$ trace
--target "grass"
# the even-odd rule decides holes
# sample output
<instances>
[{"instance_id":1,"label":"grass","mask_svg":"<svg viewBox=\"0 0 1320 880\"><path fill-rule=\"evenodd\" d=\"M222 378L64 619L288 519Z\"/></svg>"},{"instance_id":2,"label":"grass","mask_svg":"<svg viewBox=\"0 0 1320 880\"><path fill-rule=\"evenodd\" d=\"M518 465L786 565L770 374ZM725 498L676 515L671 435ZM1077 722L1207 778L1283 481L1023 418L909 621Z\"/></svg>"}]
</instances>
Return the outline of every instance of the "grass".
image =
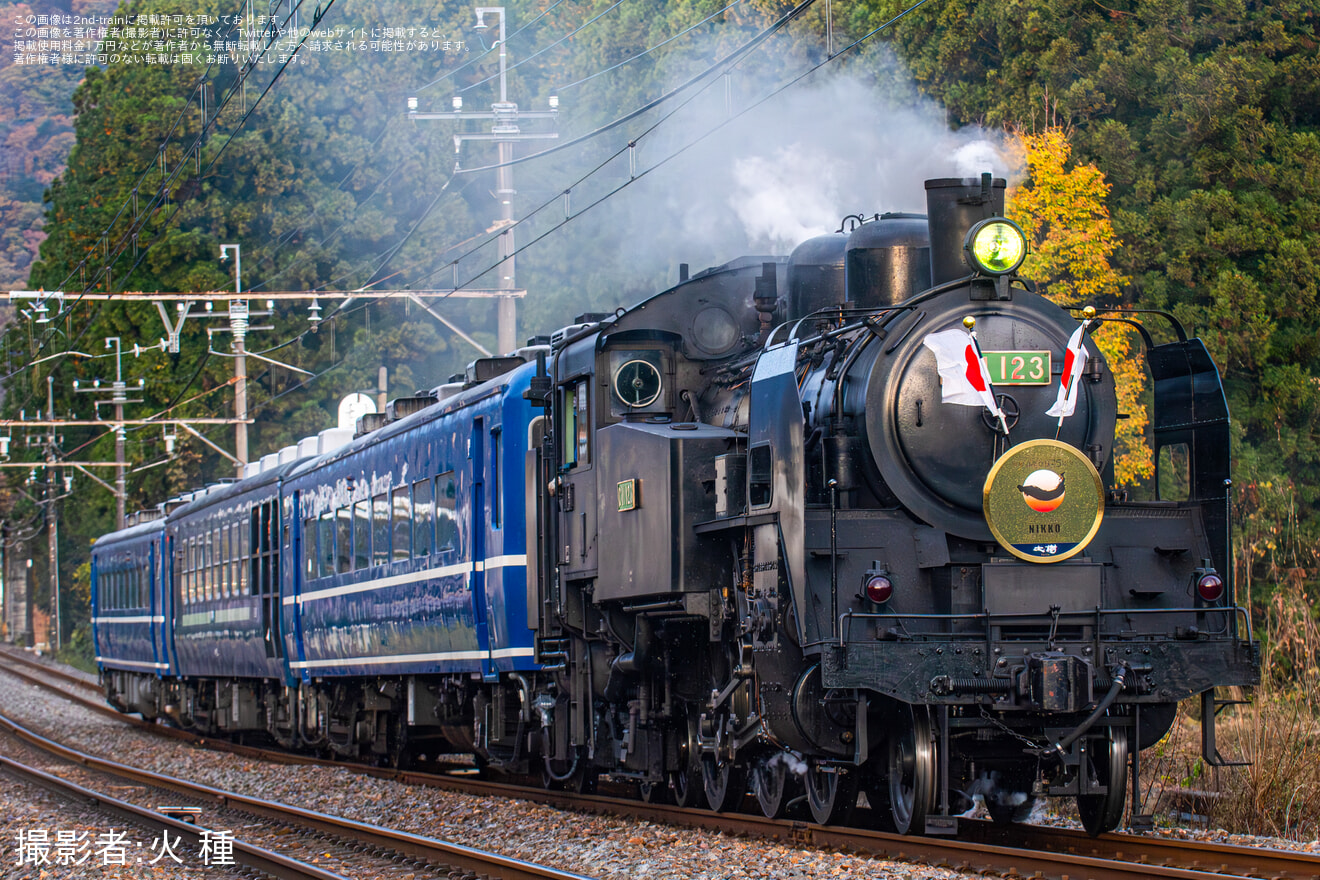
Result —
<instances>
[{"instance_id":1,"label":"grass","mask_svg":"<svg viewBox=\"0 0 1320 880\"><path fill-rule=\"evenodd\" d=\"M1217 747L1226 760L1251 762L1246 767L1210 767L1202 760L1199 703L1188 701L1168 736L1144 757L1143 790L1191 789L1216 793L1208 807L1210 825L1235 833L1262 835L1305 841L1320 839L1320 668L1320 631L1306 587L1299 580L1278 585L1263 610L1262 645L1262 682L1250 704L1231 708L1221 714L1217 726Z\"/></svg>"}]
</instances>

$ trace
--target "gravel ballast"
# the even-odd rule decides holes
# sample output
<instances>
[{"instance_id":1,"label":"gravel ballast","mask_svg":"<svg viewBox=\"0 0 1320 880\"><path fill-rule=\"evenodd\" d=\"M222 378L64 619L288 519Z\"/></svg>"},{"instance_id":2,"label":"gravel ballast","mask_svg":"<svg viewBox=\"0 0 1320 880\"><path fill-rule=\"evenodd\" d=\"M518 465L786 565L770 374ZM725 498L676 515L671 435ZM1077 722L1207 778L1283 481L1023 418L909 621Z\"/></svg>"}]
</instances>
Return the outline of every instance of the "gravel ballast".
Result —
<instances>
[{"instance_id":1,"label":"gravel ballast","mask_svg":"<svg viewBox=\"0 0 1320 880\"><path fill-rule=\"evenodd\" d=\"M209 752L141 733L0 671L0 711L74 748L125 763L248 795L433 837L600 878L653 878L705 880L852 878L859 880L951 880L969 875L923 866L798 847L773 841L744 838L617 817L576 813L516 799L474 796L357 775L344 768L268 764L217 752ZM0 832L0 864L13 868L19 823ZM117 877L91 860L75 873L48 873L49 877ZM201 877L196 868L178 875L131 873L131 877ZM41 878L30 867L27 872L0 876ZM59 819L59 811L39 821Z\"/></svg>"}]
</instances>

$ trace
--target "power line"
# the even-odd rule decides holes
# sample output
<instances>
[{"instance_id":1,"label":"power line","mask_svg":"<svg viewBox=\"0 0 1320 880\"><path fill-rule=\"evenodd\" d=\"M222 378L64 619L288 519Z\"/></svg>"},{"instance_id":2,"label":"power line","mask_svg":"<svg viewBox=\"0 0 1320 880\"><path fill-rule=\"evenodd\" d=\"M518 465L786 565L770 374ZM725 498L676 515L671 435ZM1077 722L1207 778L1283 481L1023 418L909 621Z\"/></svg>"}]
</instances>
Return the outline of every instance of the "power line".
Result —
<instances>
[{"instance_id":1,"label":"power line","mask_svg":"<svg viewBox=\"0 0 1320 880\"><path fill-rule=\"evenodd\" d=\"M494 46L488 49L483 47L483 51L474 58L436 79L422 85L414 89L414 93L418 92L451 78L463 70L477 63L494 50ZM508 39L512 39L520 34L545 17L563 2L563 0L556 0L552 4L525 24L508 35Z\"/></svg>"},{"instance_id":2,"label":"power line","mask_svg":"<svg viewBox=\"0 0 1320 880\"><path fill-rule=\"evenodd\" d=\"M224 100L210 120L204 124L202 130L187 151L185 156L198 152L199 162L199 177L212 170L227 146L240 131L265 97L282 76L307 40L333 5L336 0L329 0L324 7L318 6L317 13L307 34L302 37L249 110L243 115L217 154L213 157L204 170L200 168L200 151L203 138L239 89L244 88L246 77L255 67L256 62L271 48L274 42L268 42L259 54L249 59L249 63L235 84L228 91ZM108 263L94 276L90 285L85 283L81 293L73 302L62 307L61 313L67 313L80 302L83 293L87 293L100 277L106 274L126 249L130 232L136 249L137 242L136 229L145 228L145 219L153 214L143 213L140 219L136 218L129 231L119 239L113 259L110 258L107 234L112 227L107 227L97 240L106 244L106 259ZM168 180L164 180L156 195L149 203L149 207L155 204L158 199L168 198L169 186L178 179L179 173L187 162L181 162L175 169ZM131 277L132 272L137 268L156 242L151 242L141 251L126 277ZM162 226L167 226L177 214L181 206L176 203L175 208L163 222ZM55 334L49 334L43 341L37 352L43 352ZM125 200L112 224L122 215L130 200ZM299 4L290 11L291 18L306 0L299 0ZM73 277L71 272L64 281L68 281ZM78 264L80 268L85 266L86 260Z\"/></svg>"},{"instance_id":3,"label":"power line","mask_svg":"<svg viewBox=\"0 0 1320 880\"><path fill-rule=\"evenodd\" d=\"M672 161L729 124L802 80L834 60L843 56L861 44L924 5L928 0L919 1L872 30L845 48L776 88L729 118L724 120L682 147L598 198L576 213L568 216L545 232L528 241L516 250L515 254L520 253L545 239L574 219L581 216L609 199L638 180ZM305 387L317 379L342 365L346 359L342 359L325 370L298 383L256 407L257 410L261 410L288 394ZM623 154L626 148L622 148L578 179L574 186L579 185ZM811 4L812 0L807 0L766 31L771 32L777 30ZM640 137L646 136L697 97L694 95L648 128ZM535 216L558 200L557 196L539 206L515 223L520 224ZM739 50L724 59L719 63L729 63L735 55L744 56L743 48L751 49L764 40L758 38L751 41ZM306 330L276 347L283 347L303 339L310 330ZM494 267L498 263L483 270L463 285L455 285L462 288ZM353 309L354 312L382 299L376 298ZM467 252L465 256L476 252L490 242L488 241ZM423 280L434 275L440 269L436 269L424 276ZM386 257L396 252L403 242L393 248ZM430 212L429 207L418 223ZM406 234L411 235L417 224ZM353 312L345 312L345 316ZM709 69L715 69L719 64Z\"/></svg>"},{"instance_id":4,"label":"power line","mask_svg":"<svg viewBox=\"0 0 1320 880\"><path fill-rule=\"evenodd\" d=\"M624 0L617 0L613 4L574 30L547 46L507 68L508 70L512 70L556 47L587 28L619 6ZM456 91L461 93L494 80L501 74L496 73Z\"/></svg>"}]
</instances>

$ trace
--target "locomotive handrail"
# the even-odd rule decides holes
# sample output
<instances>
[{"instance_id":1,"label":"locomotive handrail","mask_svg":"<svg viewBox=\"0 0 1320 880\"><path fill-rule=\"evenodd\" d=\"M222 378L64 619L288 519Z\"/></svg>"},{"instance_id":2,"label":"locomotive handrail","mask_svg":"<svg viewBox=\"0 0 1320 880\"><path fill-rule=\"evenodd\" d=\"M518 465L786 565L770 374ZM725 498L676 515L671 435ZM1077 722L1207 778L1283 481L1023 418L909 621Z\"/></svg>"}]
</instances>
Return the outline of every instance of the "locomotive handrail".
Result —
<instances>
[{"instance_id":1,"label":"locomotive handrail","mask_svg":"<svg viewBox=\"0 0 1320 880\"><path fill-rule=\"evenodd\" d=\"M1153 314L1167 319L1171 324L1179 342L1186 342L1188 337L1185 329L1179 320L1172 314L1166 311L1158 309L1114 308L1105 309L1096 309L1099 314L1107 313L1112 314ZM1060 307L1072 311L1082 311L1087 305L1068 304L1060 304ZM1119 318L1114 320L1119 320L1140 327L1141 325L1129 320ZM1155 347L1147 334L1146 338L1149 347Z\"/></svg>"},{"instance_id":2,"label":"locomotive handrail","mask_svg":"<svg viewBox=\"0 0 1320 880\"><path fill-rule=\"evenodd\" d=\"M874 620L943 620L982 621L1039 617L1050 617L1050 612L1030 612L1024 613L1002 612L985 612L953 614L855 612L850 610L839 615L839 648L846 648L849 632L845 629L851 619ZM1248 645L1254 641L1251 620L1245 608L1241 606L1211 608L1185 607L1136 609L1132 608L1107 609L1099 608L1060 613L1060 617L1129 615L1148 614L1230 612L1236 617L1241 616L1245 624L1247 636L1245 641ZM982 640L985 634L981 633L966 641ZM957 633L922 634L954 637ZM825 642L818 642L814 644L828 644Z\"/></svg>"},{"instance_id":3,"label":"locomotive handrail","mask_svg":"<svg viewBox=\"0 0 1320 880\"><path fill-rule=\"evenodd\" d=\"M796 320L779 325L768 337L765 347L770 347L779 332L791 324L793 328L785 342L795 338L792 334L800 326L814 317L820 316L835 315L841 318L852 317L862 318L882 314L886 315L885 323L898 313L908 311L932 297L967 284L981 276L973 273L922 291L895 305L886 307L867 307L843 308L837 305L820 308ZM805 346L836 335L858 329L866 325L865 321L855 321L834 330L798 342Z\"/></svg>"}]
</instances>

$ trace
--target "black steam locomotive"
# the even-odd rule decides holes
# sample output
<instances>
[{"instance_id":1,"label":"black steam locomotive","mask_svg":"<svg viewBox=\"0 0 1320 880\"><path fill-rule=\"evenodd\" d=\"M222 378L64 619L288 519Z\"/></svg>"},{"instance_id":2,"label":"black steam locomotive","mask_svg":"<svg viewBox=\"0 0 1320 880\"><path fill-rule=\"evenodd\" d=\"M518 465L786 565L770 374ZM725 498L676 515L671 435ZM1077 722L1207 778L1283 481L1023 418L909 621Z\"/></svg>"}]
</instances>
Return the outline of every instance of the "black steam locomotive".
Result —
<instances>
[{"instance_id":1,"label":"black steam locomotive","mask_svg":"<svg viewBox=\"0 0 1320 880\"><path fill-rule=\"evenodd\" d=\"M1201 695L1205 759L1215 763L1216 688L1255 683L1259 653L1230 582L1228 416L1219 376L1201 341L1184 337L1159 345L1142 329L1153 382L1153 432L1162 500L1133 502L1111 476L1116 407L1113 377L1079 323L1016 276L1026 249L1021 231L1002 218L1003 180L928 180L928 216L887 214L802 244L789 259L745 258L702 272L628 310L589 316L515 355L477 360L455 381L361 419L355 439L311 438L251 468L245 478L166 503L161 517L104 537L92 549L93 629L109 702L211 735L262 733L287 746L397 762L459 748L485 765L583 790L604 774L637 782L644 797L732 810L751 792L769 817L807 805L818 823L844 822L863 791L874 815L901 832L953 833L970 794L981 792L996 819L1014 819L1040 795L1073 796L1093 834L1117 826L1142 753L1171 727L1179 701Z\"/></svg>"},{"instance_id":2,"label":"black steam locomotive","mask_svg":"<svg viewBox=\"0 0 1320 880\"><path fill-rule=\"evenodd\" d=\"M527 396L546 411L528 470L529 579L540 673L533 688L546 778L581 785L603 772L637 779L645 796L733 810L750 790L770 817L805 799L817 823L843 822L863 791L874 812L900 832L952 833L970 792L981 791L995 819L1019 818L1037 796L1075 796L1084 825L1095 834L1118 826L1144 750L1169 731L1179 700L1202 696L1205 759L1219 761L1214 738L1215 688L1256 682L1259 653L1229 579L1229 416L1217 370L1198 338L1158 345L1141 329L1154 386L1153 434L1165 500L1133 502L1111 476L1116 409L1113 375L1073 318L1015 275L1026 249L1019 230L1003 218L1003 180L927 180L928 216L888 214L800 245L789 259L744 258L693 276L632 309L588 317L553 337L548 373L534 380ZM1066 418L1049 406L1073 402Z\"/></svg>"}]
</instances>

